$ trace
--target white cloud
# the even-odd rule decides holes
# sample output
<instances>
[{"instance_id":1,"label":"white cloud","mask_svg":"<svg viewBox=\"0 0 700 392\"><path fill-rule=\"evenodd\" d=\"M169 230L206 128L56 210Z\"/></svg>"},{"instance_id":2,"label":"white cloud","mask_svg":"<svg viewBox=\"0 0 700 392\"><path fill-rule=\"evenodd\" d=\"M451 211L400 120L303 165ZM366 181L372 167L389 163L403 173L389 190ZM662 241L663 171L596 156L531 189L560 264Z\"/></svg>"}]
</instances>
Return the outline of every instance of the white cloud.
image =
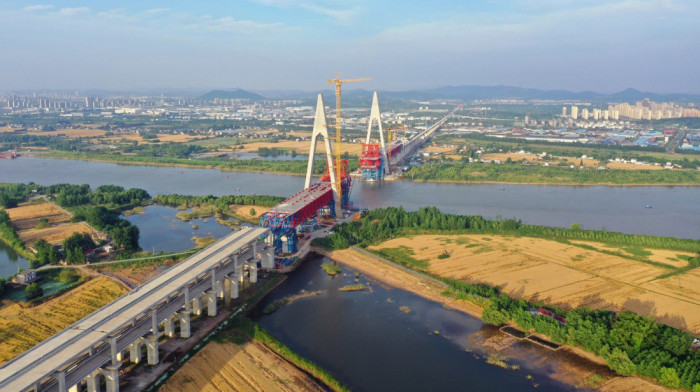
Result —
<instances>
[{"instance_id":1,"label":"white cloud","mask_svg":"<svg viewBox=\"0 0 700 392\"><path fill-rule=\"evenodd\" d=\"M76 7L72 8L64 8L60 9L59 14L63 16L73 16L87 13L89 12L89 8L85 7Z\"/></svg>"},{"instance_id":2,"label":"white cloud","mask_svg":"<svg viewBox=\"0 0 700 392\"><path fill-rule=\"evenodd\" d=\"M150 9L144 12L145 14L149 15L153 15L166 13L170 11L170 8L153 8L155 9Z\"/></svg>"},{"instance_id":3,"label":"white cloud","mask_svg":"<svg viewBox=\"0 0 700 392\"><path fill-rule=\"evenodd\" d=\"M48 10L54 8L54 6L52 5L34 5L26 7L22 10L32 12L43 11Z\"/></svg>"},{"instance_id":4,"label":"white cloud","mask_svg":"<svg viewBox=\"0 0 700 392\"><path fill-rule=\"evenodd\" d=\"M212 30L217 31L240 32L244 32L248 30L255 29L259 30L262 29L268 29L280 27L284 25L280 23L261 23L249 20L238 20L230 16L228 17L224 17L211 20L209 16L202 18L209 23L205 24Z\"/></svg>"},{"instance_id":5,"label":"white cloud","mask_svg":"<svg viewBox=\"0 0 700 392\"><path fill-rule=\"evenodd\" d=\"M314 0L306 0L302 1L296 0L250 0L256 3L279 8L299 8L327 16L331 17L337 21L344 24L349 24L353 22L356 17L360 14L361 8L356 5L356 2L338 1Z\"/></svg>"}]
</instances>

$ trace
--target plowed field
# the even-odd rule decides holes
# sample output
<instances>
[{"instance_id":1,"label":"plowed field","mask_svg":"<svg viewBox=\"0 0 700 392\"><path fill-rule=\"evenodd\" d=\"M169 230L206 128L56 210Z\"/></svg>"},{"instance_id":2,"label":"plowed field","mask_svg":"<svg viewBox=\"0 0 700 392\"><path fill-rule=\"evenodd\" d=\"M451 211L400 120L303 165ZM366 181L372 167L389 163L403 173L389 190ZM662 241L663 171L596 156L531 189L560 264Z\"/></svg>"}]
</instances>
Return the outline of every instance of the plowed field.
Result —
<instances>
[{"instance_id":1,"label":"plowed field","mask_svg":"<svg viewBox=\"0 0 700 392\"><path fill-rule=\"evenodd\" d=\"M42 203L24 203L17 207L8 209L7 212L11 219L13 224L19 230L25 230L35 227L41 218L47 218L50 224L54 224L68 221L71 217L57 206L55 204L48 202L44 202Z\"/></svg>"}]
</instances>

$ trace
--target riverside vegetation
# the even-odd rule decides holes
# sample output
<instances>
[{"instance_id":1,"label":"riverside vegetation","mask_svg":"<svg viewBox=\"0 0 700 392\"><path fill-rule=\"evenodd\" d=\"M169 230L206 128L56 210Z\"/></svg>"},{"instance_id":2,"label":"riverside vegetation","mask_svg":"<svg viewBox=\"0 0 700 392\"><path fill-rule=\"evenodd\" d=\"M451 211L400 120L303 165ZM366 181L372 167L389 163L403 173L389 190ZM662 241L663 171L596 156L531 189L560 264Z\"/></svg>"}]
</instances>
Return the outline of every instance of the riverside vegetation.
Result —
<instances>
[{"instance_id":1,"label":"riverside vegetation","mask_svg":"<svg viewBox=\"0 0 700 392\"><path fill-rule=\"evenodd\" d=\"M458 280L432 276L449 284L449 295L476 302L484 307L482 318L486 322L498 325L511 322L526 330L531 330L547 336L554 341L580 347L603 357L611 369L622 375L643 375L656 380L667 387L700 390L700 355L691 349L692 336L686 332L655 322L651 317L643 317L630 312L615 313L603 310L592 310L585 307L567 311L542 303L513 298L502 292L499 287L483 283L469 283ZM315 245L331 249L344 249L351 245L367 246L387 239L413 234L457 234L462 233L495 234L547 238L565 242L571 240L592 240L619 247L640 246L696 252L696 257L688 259L689 265L683 269L700 267L700 241L654 236L632 235L606 232L527 225L515 220L487 220L480 216L461 216L441 213L437 208L427 207L414 212L407 212L400 208L379 209L367 212L360 220L336 225L333 233L327 238L314 240ZM381 254L406 267L428 275L425 262L413 259L409 253ZM534 316L530 310L544 307L566 318L565 324L553 318Z\"/></svg>"}]
</instances>

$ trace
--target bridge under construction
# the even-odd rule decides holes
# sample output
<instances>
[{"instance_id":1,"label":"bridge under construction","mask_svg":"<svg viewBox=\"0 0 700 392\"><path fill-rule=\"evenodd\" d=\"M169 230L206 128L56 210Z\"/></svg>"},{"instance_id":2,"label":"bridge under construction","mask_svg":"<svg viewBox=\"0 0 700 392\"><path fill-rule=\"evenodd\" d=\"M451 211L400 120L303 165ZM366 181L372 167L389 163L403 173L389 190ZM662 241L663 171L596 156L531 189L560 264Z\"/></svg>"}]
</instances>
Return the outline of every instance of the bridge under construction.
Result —
<instances>
[{"instance_id":1,"label":"bridge under construction","mask_svg":"<svg viewBox=\"0 0 700 392\"><path fill-rule=\"evenodd\" d=\"M347 171L347 161L335 160L328 130L323 97L319 93L317 101L304 189L271 209L260 217L260 226L271 229L273 246L278 257L277 267L287 266L293 260L289 257L298 251L298 237L302 227L317 227L319 212L334 217L349 206L349 195L352 181ZM360 159L360 169L363 180L375 181L384 179L385 175L390 174L390 167L398 166L406 157L410 156L460 108L453 111L428 128L406 140L395 140L388 148L384 139L377 93L374 92L368 125L367 134ZM316 183L312 183L317 142L320 137L324 139L326 158L326 174ZM376 144L370 143L373 126L376 122L380 143ZM336 208L339 203L340 211Z\"/></svg>"}]
</instances>

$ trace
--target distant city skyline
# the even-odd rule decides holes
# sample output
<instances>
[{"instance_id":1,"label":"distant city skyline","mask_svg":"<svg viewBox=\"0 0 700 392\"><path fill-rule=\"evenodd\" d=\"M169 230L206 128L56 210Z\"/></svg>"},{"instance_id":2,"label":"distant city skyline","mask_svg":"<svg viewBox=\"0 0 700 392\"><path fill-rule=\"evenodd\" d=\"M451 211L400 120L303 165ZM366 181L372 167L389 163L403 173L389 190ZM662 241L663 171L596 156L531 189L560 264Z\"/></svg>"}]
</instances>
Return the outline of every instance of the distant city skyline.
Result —
<instances>
[{"instance_id":1,"label":"distant city skyline","mask_svg":"<svg viewBox=\"0 0 700 392\"><path fill-rule=\"evenodd\" d=\"M228 89L238 87L248 90L326 90L326 81L341 71L341 77L374 77L374 81L355 84L353 88L400 91L454 85L506 85L530 88L613 93L629 88L660 93L700 93L700 75L696 69L700 56L695 46L700 35L700 3L692 0L574 0L450 1L442 2L345 0L233 0L175 4L169 1L51 1L36 3L14 0L0 1L0 39L4 56L0 64L0 91L19 89L97 89L130 90L165 88Z\"/></svg>"}]
</instances>

